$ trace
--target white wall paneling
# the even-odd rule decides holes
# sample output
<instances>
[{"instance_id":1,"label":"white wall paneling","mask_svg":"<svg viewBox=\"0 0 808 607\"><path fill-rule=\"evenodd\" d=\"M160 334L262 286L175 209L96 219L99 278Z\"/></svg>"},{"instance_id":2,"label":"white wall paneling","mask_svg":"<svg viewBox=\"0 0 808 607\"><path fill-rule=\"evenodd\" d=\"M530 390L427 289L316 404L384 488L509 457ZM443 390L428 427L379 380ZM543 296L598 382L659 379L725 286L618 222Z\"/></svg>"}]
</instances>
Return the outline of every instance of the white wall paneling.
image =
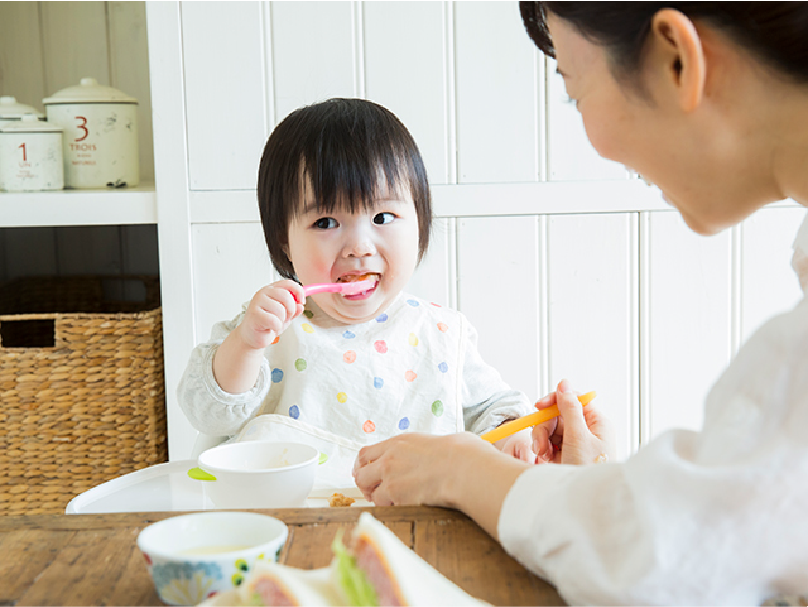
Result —
<instances>
[{"instance_id":1,"label":"white wall paneling","mask_svg":"<svg viewBox=\"0 0 808 607\"><path fill-rule=\"evenodd\" d=\"M640 279L646 292L647 324L640 329L647 333L648 349L641 360L643 379L647 380L642 411L642 440L646 441L670 427L686 427L696 429L701 426L704 397L729 361L732 348L733 304L734 289L732 267L732 229L707 239L694 234L676 212L650 213L643 218L641 229L647 230L647 249L640 252L644 262Z\"/></svg>"},{"instance_id":2,"label":"white wall paneling","mask_svg":"<svg viewBox=\"0 0 808 607\"><path fill-rule=\"evenodd\" d=\"M514 2L455 2L454 6L455 18L455 73L456 83L458 183L470 183L536 181L539 177L540 156L539 138L543 136L539 131L539 98L543 93L542 74L536 49L526 35L519 16L518 4Z\"/></svg>"},{"instance_id":3,"label":"white wall paneling","mask_svg":"<svg viewBox=\"0 0 808 607\"><path fill-rule=\"evenodd\" d=\"M188 151L191 189L245 189L256 187L259 160L268 130L266 122L263 49L262 4L254 2L186 2L181 5L182 25L182 51L186 93Z\"/></svg>"},{"instance_id":4,"label":"white wall paneling","mask_svg":"<svg viewBox=\"0 0 808 607\"><path fill-rule=\"evenodd\" d=\"M613 419L616 434L618 457L624 457L637 448L639 399L639 361L638 230L637 213L555 215L548 218L548 243L547 247L549 327L549 389L554 390L558 381L566 377L579 392L594 390L598 392L597 405Z\"/></svg>"},{"instance_id":5,"label":"white wall paneling","mask_svg":"<svg viewBox=\"0 0 808 607\"><path fill-rule=\"evenodd\" d=\"M456 249L456 220L452 218L436 218L433 222L433 226L429 248L426 255L419 265L406 288L407 292L417 295L428 301L453 308L457 308Z\"/></svg>"},{"instance_id":6,"label":"white wall paneling","mask_svg":"<svg viewBox=\"0 0 808 607\"><path fill-rule=\"evenodd\" d=\"M533 402L541 396L547 380L542 376L541 345L544 338L539 331L542 325L539 310L539 287L541 279L539 251L543 249L542 234L539 229L540 222L537 216L520 217L461 218L457 220L457 245L458 309L465 314L478 333L478 348L484 360L499 370L504 380L514 388L523 391Z\"/></svg>"}]
</instances>

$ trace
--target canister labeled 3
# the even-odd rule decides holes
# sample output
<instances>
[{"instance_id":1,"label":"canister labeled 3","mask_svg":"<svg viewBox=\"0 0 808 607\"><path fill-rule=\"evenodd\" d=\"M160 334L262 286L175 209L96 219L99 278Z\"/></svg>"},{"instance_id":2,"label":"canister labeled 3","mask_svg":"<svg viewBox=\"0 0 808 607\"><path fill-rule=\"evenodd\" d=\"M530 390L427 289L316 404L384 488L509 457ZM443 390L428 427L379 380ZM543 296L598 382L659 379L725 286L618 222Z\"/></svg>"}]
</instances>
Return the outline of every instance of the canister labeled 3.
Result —
<instances>
[{"instance_id":1,"label":"canister labeled 3","mask_svg":"<svg viewBox=\"0 0 808 607\"><path fill-rule=\"evenodd\" d=\"M18 122L7 122L0 126L0 189L8 191L28 191L61 190L63 186L63 169L62 146L63 128L40 121L35 114L26 114Z\"/></svg>"},{"instance_id":2,"label":"canister labeled 3","mask_svg":"<svg viewBox=\"0 0 808 607\"><path fill-rule=\"evenodd\" d=\"M68 87L43 100L49 122L64 127L64 167L65 187L73 188L133 187L139 184L137 111L138 101L116 89L98 84L94 78L83 78L78 86Z\"/></svg>"}]
</instances>

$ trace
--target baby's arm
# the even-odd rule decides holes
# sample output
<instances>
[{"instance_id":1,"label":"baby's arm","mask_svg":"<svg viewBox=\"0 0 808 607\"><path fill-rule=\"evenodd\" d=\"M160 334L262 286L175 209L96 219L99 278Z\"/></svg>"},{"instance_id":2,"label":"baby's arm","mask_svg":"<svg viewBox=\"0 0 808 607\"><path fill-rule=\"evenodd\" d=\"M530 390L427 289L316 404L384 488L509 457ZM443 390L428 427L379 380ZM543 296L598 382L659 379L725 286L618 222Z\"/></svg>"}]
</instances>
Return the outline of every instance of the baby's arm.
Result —
<instances>
[{"instance_id":1,"label":"baby's arm","mask_svg":"<svg viewBox=\"0 0 808 607\"><path fill-rule=\"evenodd\" d=\"M288 326L293 319L302 313L304 296L302 287L294 281L284 280L265 286L254 295L239 326L228 335L215 354L213 361L213 372L217 383L226 393L237 394L246 392L253 388L258 377L264 356L264 351Z\"/></svg>"}]
</instances>

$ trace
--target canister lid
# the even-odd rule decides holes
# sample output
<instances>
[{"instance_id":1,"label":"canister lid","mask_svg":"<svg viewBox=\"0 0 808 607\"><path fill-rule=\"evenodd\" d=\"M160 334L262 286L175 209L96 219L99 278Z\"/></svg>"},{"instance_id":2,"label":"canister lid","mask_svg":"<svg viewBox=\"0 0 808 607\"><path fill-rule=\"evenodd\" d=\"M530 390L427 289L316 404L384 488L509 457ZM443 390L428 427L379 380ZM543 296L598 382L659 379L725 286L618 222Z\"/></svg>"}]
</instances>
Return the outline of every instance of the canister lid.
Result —
<instances>
[{"instance_id":1,"label":"canister lid","mask_svg":"<svg viewBox=\"0 0 808 607\"><path fill-rule=\"evenodd\" d=\"M2 96L0 99L0 119L7 120L19 120L24 114L32 114L39 118L44 118L44 114L37 111L34 107L17 102L16 98L12 96Z\"/></svg>"},{"instance_id":2,"label":"canister lid","mask_svg":"<svg viewBox=\"0 0 808 607\"><path fill-rule=\"evenodd\" d=\"M38 117L34 114L24 114L20 120L3 124L0 128L0 132L63 132L64 128L52 123L44 122L40 121Z\"/></svg>"},{"instance_id":3,"label":"canister lid","mask_svg":"<svg viewBox=\"0 0 808 607\"><path fill-rule=\"evenodd\" d=\"M137 104L138 100L114 88L98 84L97 80L93 78L82 78L79 85L65 88L59 91L50 97L43 99L43 104L47 105L54 104L95 103L114 103Z\"/></svg>"}]
</instances>

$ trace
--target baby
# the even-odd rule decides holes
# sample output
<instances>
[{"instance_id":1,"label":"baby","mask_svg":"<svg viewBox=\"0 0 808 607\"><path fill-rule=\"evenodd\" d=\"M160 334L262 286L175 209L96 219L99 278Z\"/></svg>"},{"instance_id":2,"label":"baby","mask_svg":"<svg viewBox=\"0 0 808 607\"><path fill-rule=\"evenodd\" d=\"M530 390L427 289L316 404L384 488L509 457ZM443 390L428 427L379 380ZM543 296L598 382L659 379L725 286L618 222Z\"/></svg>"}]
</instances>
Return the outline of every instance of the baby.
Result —
<instances>
[{"instance_id":1,"label":"baby","mask_svg":"<svg viewBox=\"0 0 808 607\"><path fill-rule=\"evenodd\" d=\"M290 440L315 444L342 480L324 484L344 487L359 448L407 431L446 434L466 430L480 434L534 410L525 395L509 388L496 370L484 363L476 348L476 333L463 314L402 292L428 247L431 224L431 196L422 157L410 133L390 111L368 100L332 99L293 111L274 129L267 142L259 168L258 199L265 238L273 264L284 279L261 288L233 321L215 325L209 342L195 347L178 389L179 403L194 427L204 434L247 440ZM305 298L301 284L351 281L370 278L371 287L357 294L322 293ZM523 461L534 461L529 430L499 441L497 448Z\"/></svg>"}]
</instances>

